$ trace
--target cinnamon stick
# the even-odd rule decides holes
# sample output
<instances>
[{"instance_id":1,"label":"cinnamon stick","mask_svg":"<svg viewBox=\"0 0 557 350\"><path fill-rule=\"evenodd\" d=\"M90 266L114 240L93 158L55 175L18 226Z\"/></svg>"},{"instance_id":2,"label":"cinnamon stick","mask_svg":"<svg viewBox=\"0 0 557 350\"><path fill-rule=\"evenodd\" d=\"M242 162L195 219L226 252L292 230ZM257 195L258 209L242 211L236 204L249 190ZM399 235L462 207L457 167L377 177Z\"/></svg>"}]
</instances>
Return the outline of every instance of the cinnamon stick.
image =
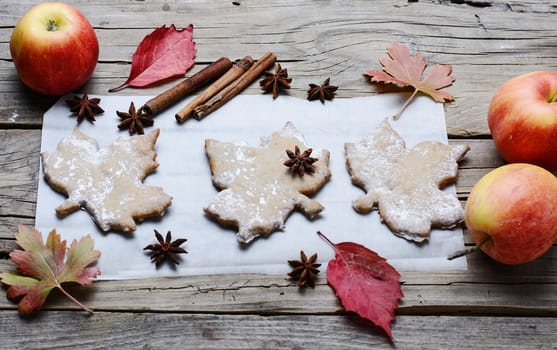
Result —
<instances>
[{"instance_id":1,"label":"cinnamon stick","mask_svg":"<svg viewBox=\"0 0 557 350\"><path fill-rule=\"evenodd\" d=\"M195 108L204 103L224 88L233 82L252 66L253 60L249 55L234 64L228 71L206 89L183 108L175 114L176 120L180 123L182 123L192 115Z\"/></svg>"},{"instance_id":2,"label":"cinnamon stick","mask_svg":"<svg viewBox=\"0 0 557 350\"><path fill-rule=\"evenodd\" d=\"M153 116L200 88L200 87L209 83L215 80L223 74L232 66L232 62L227 57L222 57L200 71L169 89L146 102L141 108L144 113L150 116Z\"/></svg>"},{"instance_id":3,"label":"cinnamon stick","mask_svg":"<svg viewBox=\"0 0 557 350\"><path fill-rule=\"evenodd\" d=\"M231 99L243 90L264 72L271 67L276 60L276 56L272 52L268 52L260 58L255 64L236 80L204 104L195 108L193 116L199 120L205 117Z\"/></svg>"}]
</instances>

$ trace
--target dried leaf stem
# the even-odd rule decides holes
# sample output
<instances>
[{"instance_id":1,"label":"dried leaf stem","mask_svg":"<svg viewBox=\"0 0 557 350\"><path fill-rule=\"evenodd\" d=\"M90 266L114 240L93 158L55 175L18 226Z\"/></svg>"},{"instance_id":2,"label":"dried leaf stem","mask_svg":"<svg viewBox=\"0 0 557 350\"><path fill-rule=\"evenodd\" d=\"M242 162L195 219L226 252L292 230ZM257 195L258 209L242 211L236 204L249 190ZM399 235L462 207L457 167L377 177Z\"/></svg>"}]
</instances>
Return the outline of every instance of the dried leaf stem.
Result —
<instances>
[{"instance_id":1,"label":"dried leaf stem","mask_svg":"<svg viewBox=\"0 0 557 350\"><path fill-rule=\"evenodd\" d=\"M227 57L222 57L197 73L188 78L169 89L146 102L141 108L146 115L153 116L172 105L203 86L214 81L232 67L232 62Z\"/></svg>"},{"instance_id":2,"label":"dried leaf stem","mask_svg":"<svg viewBox=\"0 0 557 350\"><path fill-rule=\"evenodd\" d=\"M200 94L174 115L179 123L183 123L187 119L192 116L194 109L207 101L220 91L225 88L237 79L249 69L253 64L253 60L251 56L247 56L237 62L223 75Z\"/></svg>"},{"instance_id":3,"label":"dried leaf stem","mask_svg":"<svg viewBox=\"0 0 557 350\"><path fill-rule=\"evenodd\" d=\"M57 281L56 285L59 290L67 297L85 311L86 311L88 315L92 315L94 313L93 310L82 303L75 298L64 289L58 281Z\"/></svg>"},{"instance_id":4,"label":"dried leaf stem","mask_svg":"<svg viewBox=\"0 0 557 350\"><path fill-rule=\"evenodd\" d=\"M395 120L399 119L401 115L408 106L413 99L414 99L417 94L419 90L416 87L413 92L410 97L409 97L401 108L392 118Z\"/></svg>"},{"instance_id":5,"label":"dried leaf stem","mask_svg":"<svg viewBox=\"0 0 557 350\"><path fill-rule=\"evenodd\" d=\"M217 109L242 91L268 69L273 65L276 60L276 56L272 52L267 52L249 69L237 79L204 104L194 109L194 117L199 120L205 117L210 113Z\"/></svg>"},{"instance_id":6,"label":"dried leaf stem","mask_svg":"<svg viewBox=\"0 0 557 350\"><path fill-rule=\"evenodd\" d=\"M327 237L320 231L317 231L318 236L327 242L334 250L335 248L335 244Z\"/></svg>"}]
</instances>

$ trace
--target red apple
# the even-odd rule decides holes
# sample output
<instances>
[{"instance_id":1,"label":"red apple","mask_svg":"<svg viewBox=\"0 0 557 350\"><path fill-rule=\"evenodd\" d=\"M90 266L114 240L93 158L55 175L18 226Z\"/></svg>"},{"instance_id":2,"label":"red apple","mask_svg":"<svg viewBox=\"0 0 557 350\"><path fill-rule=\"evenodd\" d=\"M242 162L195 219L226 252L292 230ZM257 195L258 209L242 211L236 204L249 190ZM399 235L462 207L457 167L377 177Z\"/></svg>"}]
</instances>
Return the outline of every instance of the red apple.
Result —
<instances>
[{"instance_id":1,"label":"red apple","mask_svg":"<svg viewBox=\"0 0 557 350\"><path fill-rule=\"evenodd\" d=\"M515 163L503 166L491 171L477 182L470 194L465 207L465 222L472 237L480 249L495 260L507 264L520 264L528 262L538 257L547 251L557 239L557 178L550 172L542 168L531 164Z\"/></svg>"},{"instance_id":2,"label":"red apple","mask_svg":"<svg viewBox=\"0 0 557 350\"><path fill-rule=\"evenodd\" d=\"M492 99L488 112L488 123L497 149L505 160L512 163L519 162L532 163L543 167L551 171L557 170L557 72L538 71L516 77L504 83L497 91Z\"/></svg>"},{"instance_id":3,"label":"red apple","mask_svg":"<svg viewBox=\"0 0 557 350\"><path fill-rule=\"evenodd\" d=\"M84 84L91 76L97 63L99 48L97 37L91 25L82 13L70 5L56 2L45 2L31 8L19 21L13 31L10 42L11 55L20 78L29 88L39 93L49 95L62 95L68 93Z\"/></svg>"}]
</instances>

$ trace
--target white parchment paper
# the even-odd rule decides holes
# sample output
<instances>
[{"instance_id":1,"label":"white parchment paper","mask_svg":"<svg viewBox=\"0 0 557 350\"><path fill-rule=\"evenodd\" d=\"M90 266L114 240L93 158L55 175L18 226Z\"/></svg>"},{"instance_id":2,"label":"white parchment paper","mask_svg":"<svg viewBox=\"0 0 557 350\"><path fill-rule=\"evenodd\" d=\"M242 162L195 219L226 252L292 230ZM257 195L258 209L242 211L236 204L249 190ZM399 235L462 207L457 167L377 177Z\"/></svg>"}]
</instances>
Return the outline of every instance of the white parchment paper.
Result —
<instances>
[{"instance_id":1,"label":"white parchment paper","mask_svg":"<svg viewBox=\"0 0 557 350\"><path fill-rule=\"evenodd\" d=\"M155 147L160 165L156 172L146 178L145 183L160 186L174 199L163 218L143 221L134 233L100 232L86 211L79 211L59 220L53 209L62 203L64 196L52 190L43 177L42 168L39 180L36 219L36 227L46 236L53 227L69 242L90 233L95 241L95 248L103 252L99 262L103 279L145 278L159 276L234 273L256 273L283 274L290 271L287 259L298 259L300 250L310 254L317 253L324 272L327 262L334 257L334 250L315 233L320 230L334 242L350 241L362 244L386 258L400 271L423 270L456 270L468 268L464 257L449 262L445 257L464 246L461 229L433 230L428 243L417 245L394 236L381 221L377 211L364 215L355 213L350 202L364 192L351 184L345 164L344 143L359 141L374 130L381 120L394 114L408 95L384 94L378 96L327 101L325 105L282 95L275 100L266 95L244 95L238 96L200 122L192 119L180 125L173 116L188 100L156 116L154 127L147 128L146 133L158 127L162 131ZM259 139L281 129L290 120L305 136L307 145L316 149L327 148L331 153L332 178L314 198L327 208L311 222L295 211L286 222L286 230L273 233L267 238L259 238L247 246L236 243L235 230L223 228L206 216L203 210L218 192L212 185L210 169L204 150L204 140L209 137L222 141L245 141L252 145L259 145ZM152 97L146 96L98 96L105 111L94 124L84 121L79 125L61 98L44 116L41 150L53 151L61 138L71 135L73 128L78 127L86 134L97 139L102 148L111 143L119 136L129 137L127 131L118 131L116 110L127 111L131 100L138 107ZM408 108L399 120L389 122L410 147L423 140L447 141L443 106L426 97L418 97ZM170 230L174 238L183 237L189 239L183 246L189 253L181 255L180 265L164 264L157 270L142 247L155 242L154 228L164 235ZM455 191L453 186L446 191Z\"/></svg>"}]
</instances>

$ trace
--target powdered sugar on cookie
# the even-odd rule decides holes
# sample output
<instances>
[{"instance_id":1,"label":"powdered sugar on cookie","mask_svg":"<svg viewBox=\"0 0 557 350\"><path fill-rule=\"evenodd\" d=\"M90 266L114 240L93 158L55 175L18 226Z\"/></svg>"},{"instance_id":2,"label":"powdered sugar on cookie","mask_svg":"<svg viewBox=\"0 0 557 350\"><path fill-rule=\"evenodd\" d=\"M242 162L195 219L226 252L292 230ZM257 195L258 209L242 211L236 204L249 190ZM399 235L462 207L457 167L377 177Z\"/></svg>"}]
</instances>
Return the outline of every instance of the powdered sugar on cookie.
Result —
<instances>
[{"instance_id":1,"label":"powdered sugar on cookie","mask_svg":"<svg viewBox=\"0 0 557 350\"><path fill-rule=\"evenodd\" d=\"M230 225L238 227L237 240L242 243L247 243L259 236L265 236L284 227L284 222L293 210L298 209L308 217L312 218L324 209L320 203L307 197L316 193L327 181L331 175L328 167L329 151L325 150L315 152L311 155L319 160L314 163L315 173L301 177L290 173L288 168L282 164L289 158L285 151L294 149L296 145L303 150L308 148L304 143L304 138L292 123L288 122L281 132L272 133L271 137L262 139L261 147L251 147L244 143L226 143L211 139L206 140L205 147L211 167L213 183L220 191L212 202L204 210L223 225Z\"/></svg>"},{"instance_id":2,"label":"powdered sugar on cookie","mask_svg":"<svg viewBox=\"0 0 557 350\"><path fill-rule=\"evenodd\" d=\"M468 145L449 146L439 142L425 141L418 144L410 150L406 149L404 140L392 129L386 119L370 136L357 143L345 143L347 165L353 184L360 187L366 191L366 195L353 200L353 207L359 212L367 213L377 207L382 218L394 233L408 240L420 242L428 239L431 227L450 228L463 220L463 209L457 197L440 189L455 181L458 169L458 163L470 149Z\"/></svg>"},{"instance_id":3,"label":"powdered sugar on cookie","mask_svg":"<svg viewBox=\"0 0 557 350\"><path fill-rule=\"evenodd\" d=\"M160 216L171 204L172 198L159 187L143 185L144 178L158 167L156 160L156 154L153 149L160 132L158 129L148 134L129 137L121 137L106 148L100 149L96 140L86 135L76 128L71 136L64 138L59 142L55 151L51 153L42 152L43 167L46 180L57 191L69 196L56 210L57 215L65 216L82 207L86 209L102 230L132 231L136 229L135 219L142 219L153 216Z\"/></svg>"}]
</instances>

